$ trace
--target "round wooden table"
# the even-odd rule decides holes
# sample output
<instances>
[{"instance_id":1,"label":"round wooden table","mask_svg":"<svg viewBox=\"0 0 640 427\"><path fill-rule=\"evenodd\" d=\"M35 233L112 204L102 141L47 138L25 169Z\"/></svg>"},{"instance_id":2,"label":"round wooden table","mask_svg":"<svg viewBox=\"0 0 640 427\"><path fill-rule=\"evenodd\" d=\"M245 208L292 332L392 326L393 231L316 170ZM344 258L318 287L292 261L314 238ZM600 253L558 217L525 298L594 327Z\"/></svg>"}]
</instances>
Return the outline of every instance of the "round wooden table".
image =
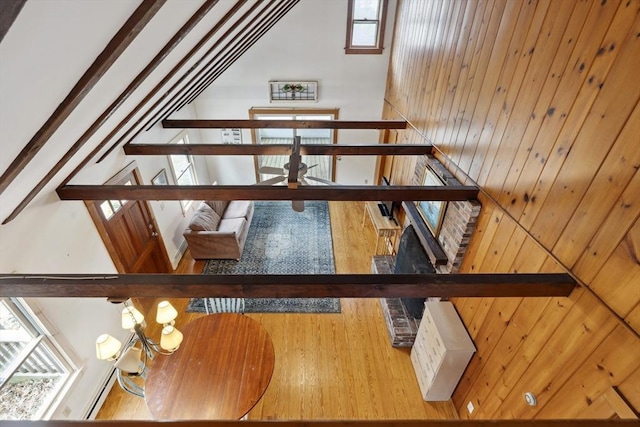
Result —
<instances>
[{"instance_id":1,"label":"round wooden table","mask_svg":"<svg viewBox=\"0 0 640 427\"><path fill-rule=\"evenodd\" d=\"M173 355L157 355L148 370L145 386L145 400L154 419L163 420L198 419L240 419L259 401L268 386L274 369L275 357L273 345L268 333L257 321L241 314L224 313L208 315L191 322L181 329L185 339Z\"/></svg>"}]
</instances>

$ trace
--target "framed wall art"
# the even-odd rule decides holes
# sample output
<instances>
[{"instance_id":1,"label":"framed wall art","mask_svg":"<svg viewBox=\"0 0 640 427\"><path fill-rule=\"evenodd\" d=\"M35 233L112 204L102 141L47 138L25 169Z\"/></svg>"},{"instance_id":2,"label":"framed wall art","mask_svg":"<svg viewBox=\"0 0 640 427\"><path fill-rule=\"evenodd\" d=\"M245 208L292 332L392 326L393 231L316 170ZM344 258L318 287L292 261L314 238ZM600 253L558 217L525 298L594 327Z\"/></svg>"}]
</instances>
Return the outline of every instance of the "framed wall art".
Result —
<instances>
[{"instance_id":1,"label":"framed wall art","mask_svg":"<svg viewBox=\"0 0 640 427\"><path fill-rule=\"evenodd\" d=\"M157 175L153 177L151 181L153 185L168 185L168 180L167 176L166 169L163 168Z\"/></svg>"}]
</instances>

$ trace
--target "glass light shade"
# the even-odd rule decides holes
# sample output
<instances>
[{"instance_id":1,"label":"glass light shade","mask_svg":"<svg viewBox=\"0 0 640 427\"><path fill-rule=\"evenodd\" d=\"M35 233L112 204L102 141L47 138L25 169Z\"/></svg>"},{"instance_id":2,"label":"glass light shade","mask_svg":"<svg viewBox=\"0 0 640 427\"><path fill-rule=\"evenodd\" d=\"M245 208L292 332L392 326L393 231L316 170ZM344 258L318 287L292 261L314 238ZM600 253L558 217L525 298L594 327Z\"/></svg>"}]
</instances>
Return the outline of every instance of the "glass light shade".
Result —
<instances>
[{"instance_id":1,"label":"glass light shade","mask_svg":"<svg viewBox=\"0 0 640 427\"><path fill-rule=\"evenodd\" d=\"M140 365L142 349L135 347L129 347L118 359L115 364L115 367L123 371L131 374L135 374L139 373L141 369Z\"/></svg>"},{"instance_id":2,"label":"glass light shade","mask_svg":"<svg viewBox=\"0 0 640 427\"><path fill-rule=\"evenodd\" d=\"M121 342L115 338L107 334L102 334L97 338L96 343L96 355L99 360L113 360L117 357L118 353L121 348Z\"/></svg>"},{"instance_id":3,"label":"glass light shade","mask_svg":"<svg viewBox=\"0 0 640 427\"><path fill-rule=\"evenodd\" d=\"M170 325L163 328L160 341L160 347L165 350L174 351L178 348L181 343L183 339L183 334L173 326Z\"/></svg>"},{"instance_id":4,"label":"glass light shade","mask_svg":"<svg viewBox=\"0 0 640 427\"><path fill-rule=\"evenodd\" d=\"M133 306L126 306L122 312L122 328L125 329L130 329L128 330L134 329L135 324L142 324L144 321L144 317L141 312L140 312Z\"/></svg>"},{"instance_id":5,"label":"glass light shade","mask_svg":"<svg viewBox=\"0 0 640 427\"><path fill-rule=\"evenodd\" d=\"M157 322L164 325L171 323L177 316L178 314L177 310L172 306L170 302L165 300L166 301L161 301L158 305L156 319Z\"/></svg>"}]
</instances>

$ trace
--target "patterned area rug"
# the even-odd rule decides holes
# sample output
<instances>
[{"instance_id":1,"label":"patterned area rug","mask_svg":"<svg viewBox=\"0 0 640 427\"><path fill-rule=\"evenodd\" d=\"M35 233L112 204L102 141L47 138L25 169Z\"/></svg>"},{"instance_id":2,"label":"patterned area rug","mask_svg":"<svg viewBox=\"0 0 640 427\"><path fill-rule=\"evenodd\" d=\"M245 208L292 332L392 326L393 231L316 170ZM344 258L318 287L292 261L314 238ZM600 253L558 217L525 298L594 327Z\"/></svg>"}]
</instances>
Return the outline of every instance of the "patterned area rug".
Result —
<instances>
[{"instance_id":1,"label":"patterned area rug","mask_svg":"<svg viewBox=\"0 0 640 427\"><path fill-rule=\"evenodd\" d=\"M255 202L255 209L242 256L240 261L230 260L208 260L203 270L204 274L335 274L328 203L323 201L306 201L304 212L296 212L292 210L290 202ZM310 313L340 313L340 298L247 298L245 302L245 312L280 313L287 312ZM192 298L186 311L197 312L205 312L202 298Z\"/></svg>"}]
</instances>

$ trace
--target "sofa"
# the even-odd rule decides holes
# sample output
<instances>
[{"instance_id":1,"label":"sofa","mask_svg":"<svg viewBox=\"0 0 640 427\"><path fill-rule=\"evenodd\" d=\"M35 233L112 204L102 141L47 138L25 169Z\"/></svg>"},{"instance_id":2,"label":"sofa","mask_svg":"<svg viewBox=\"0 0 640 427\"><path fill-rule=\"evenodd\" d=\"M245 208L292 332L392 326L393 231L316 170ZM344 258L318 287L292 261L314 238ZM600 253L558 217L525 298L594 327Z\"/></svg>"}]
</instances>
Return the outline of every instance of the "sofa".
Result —
<instances>
[{"instance_id":1,"label":"sofa","mask_svg":"<svg viewBox=\"0 0 640 427\"><path fill-rule=\"evenodd\" d=\"M254 201L221 201L215 200L202 202L191 219L188 227L183 234L194 259L233 259L240 260L254 211Z\"/></svg>"}]
</instances>

